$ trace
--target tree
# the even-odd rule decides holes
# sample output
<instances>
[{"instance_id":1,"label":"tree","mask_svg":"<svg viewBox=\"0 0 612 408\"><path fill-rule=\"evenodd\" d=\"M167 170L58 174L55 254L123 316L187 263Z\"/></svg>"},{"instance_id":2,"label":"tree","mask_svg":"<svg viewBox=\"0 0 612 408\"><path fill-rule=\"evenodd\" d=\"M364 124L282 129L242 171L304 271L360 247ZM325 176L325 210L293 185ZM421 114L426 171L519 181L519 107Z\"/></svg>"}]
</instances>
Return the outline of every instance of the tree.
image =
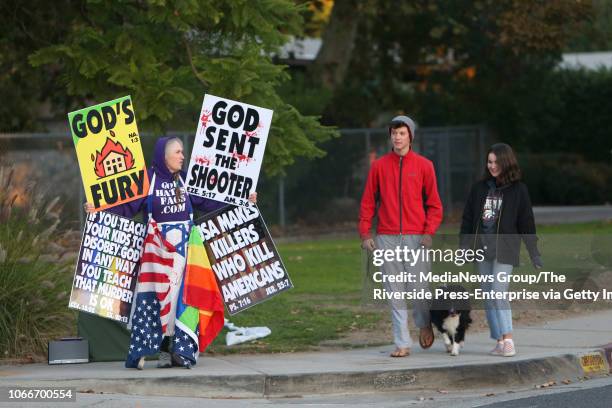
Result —
<instances>
[{"instance_id":1,"label":"tree","mask_svg":"<svg viewBox=\"0 0 612 408\"><path fill-rule=\"evenodd\" d=\"M362 16L361 6L349 0L335 0L330 18L324 31L322 39L322 46L314 62L310 68L311 76L316 77L323 87L332 91L341 84L345 77L355 44L358 26Z\"/></svg>"},{"instance_id":2,"label":"tree","mask_svg":"<svg viewBox=\"0 0 612 408\"><path fill-rule=\"evenodd\" d=\"M343 68L346 62L326 65L335 84L340 84L325 112L326 121L348 126L367 126L379 121L380 113L392 114L399 110L409 112L418 117L421 124L457 124L486 122L505 131L503 122L508 120L508 112L515 112L518 105L530 104L543 77L554 69L565 43L574 29L592 14L591 2L571 0L525 2L520 0L475 0L394 2L390 0L367 0L352 8L344 7L342 14L332 11L328 27L331 31L341 20L358 22L355 38L337 36L332 48L352 51L347 70ZM516 134L519 127L511 125L506 134ZM347 43L339 43L344 37Z\"/></svg>"},{"instance_id":3,"label":"tree","mask_svg":"<svg viewBox=\"0 0 612 408\"><path fill-rule=\"evenodd\" d=\"M565 52L583 52L608 51L612 49L612 0L592 0L593 12L583 21L570 38L565 47Z\"/></svg>"},{"instance_id":4,"label":"tree","mask_svg":"<svg viewBox=\"0 0 612 408\"><path fill-rule=\"evenodd\" d=\"M34 69L27 59L33 51L60 41L66 33L67 27L62 24L62 19L75 13L69 1L57 1L52 4L34 0L27 3L11 0L0 2L0 83L0 98L4 101L0 106L0 131L10 132L27 130L31 131L40 130L40 125L36 122L43 99L49 101L64 112L66 107L65 92L58 79L59 73L53 69Z\"/></svg>"},{"instance_id":5,"label":"tree","mask_svg":"<svg viewBox=\"0 0 612 408\"><path fill-rule=\"evenodd\" d=\"M299 95L306 95L318 86L319 93L332 92L326 104L321 106L324 121L343 127L383 127L394 114L409 113L423 126L461 125L486 123L499 139L515 145L522 151L532 149L545 129L558 129L559 113L564 106L559 93L554 91L556 82L551 76L567 39L577 25L591 13L589 2L568 0L553 1L491 0L416 0L399 2L391 0L366 0L355 2L336 0L322 38L323 44L316 60L309 70L310 78L305 81L297 74L292 84L305 88ZM333 174L337 186L343 180L353 181L353 165L361 160L362 152L352 149L349 136L328 143L327 150L346 152L333 161L313 162L299 181L295 192L288 187L288 195L308 195L310 205L329 209L329 195L324 186L316 186L317 174Z\"/></svg>"},{"instance_id":6,"label":"tree","mask_svg":"<svg viewBox=\"0 0 612 408\"><path fill-rule=\"evenodd\" d=\"M277 87L289 78L284 67L273 63L270 56L286 41L288 34L298 35L302 26L301 9L289 0L179 1L151 0L113 1L92 0L66 1L58 3L69 10L49 27L53 44L37 49L28 59L37 68L58 73L65 93L75 107L111 99L123 94L132 94L139 126L155 130L174 129L194 130L202 94L209 93L273 109L274 115L264 168L269 176L278 173L297 156L318 157L325 153L315 145L334 135L333 129L321 126L315 117L302 115L278 96ZM17 26L27 25L31 7L16 1L14 14ZM55 2L38 2L37 14L58 6Z\"/></svg>"}]
</instances>

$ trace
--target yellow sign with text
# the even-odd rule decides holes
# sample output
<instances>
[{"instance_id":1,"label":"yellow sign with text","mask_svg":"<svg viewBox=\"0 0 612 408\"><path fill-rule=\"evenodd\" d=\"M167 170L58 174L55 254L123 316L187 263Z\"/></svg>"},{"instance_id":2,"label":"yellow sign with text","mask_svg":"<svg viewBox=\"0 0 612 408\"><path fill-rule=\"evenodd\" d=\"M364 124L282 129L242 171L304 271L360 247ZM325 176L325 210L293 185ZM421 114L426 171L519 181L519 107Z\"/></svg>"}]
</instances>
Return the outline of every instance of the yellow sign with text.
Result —
<instances>
[{"instance_id":1,"label":"yellow sign with text","mask_svg":"<svg viewBox=\"0 0 612 408\"><path fill-rule=\"evenodd\" d=\"M587 353L580 356L580 363L584 373L586 374L601 373L607 373L608 369L604 357L601 352L590 352L592 353Z\"/></svg>"},{"instance_id":2,"label":"yellow sign with text","mask_svg":"<svg viewBox=\"0 0 612 408\"><path fill-rule=\"evenodd\" d=\"M102 210L146 196L150 186L135 117L133 105L130 95L69 113L68 118L77 155L87 201L95 206L96 211Z\"/></svg>"}]
</instances>

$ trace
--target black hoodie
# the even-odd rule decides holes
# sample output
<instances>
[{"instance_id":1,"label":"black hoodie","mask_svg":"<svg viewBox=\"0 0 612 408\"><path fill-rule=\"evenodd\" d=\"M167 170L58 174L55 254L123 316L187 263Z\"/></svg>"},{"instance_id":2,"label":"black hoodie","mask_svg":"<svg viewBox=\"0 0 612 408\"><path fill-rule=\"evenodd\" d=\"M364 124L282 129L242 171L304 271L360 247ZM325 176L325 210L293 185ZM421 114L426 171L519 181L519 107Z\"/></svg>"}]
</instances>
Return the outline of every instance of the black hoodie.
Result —
<instances>
[{"instance_id":1,"label":"black hoodie","mask_svg":"<svg viewBox=\"0 0 612 408\"><path fill-rule=\"evenodd\" d=\"M530 199L526 185L521 182L514 182L496 189L497 193L502 195L502 202L497 219L495 229L491 231L495 239L495 257L498 262L515 266L519 266L520 241L523 240L532 260L539 255L534 217ZM482 249L482 240L477 236L482 233L482 215L486 197L490 189L490 180L480 180L473 185L465 205L462 218L460 244L462 248Z\"/></svg>"}]
</instances>

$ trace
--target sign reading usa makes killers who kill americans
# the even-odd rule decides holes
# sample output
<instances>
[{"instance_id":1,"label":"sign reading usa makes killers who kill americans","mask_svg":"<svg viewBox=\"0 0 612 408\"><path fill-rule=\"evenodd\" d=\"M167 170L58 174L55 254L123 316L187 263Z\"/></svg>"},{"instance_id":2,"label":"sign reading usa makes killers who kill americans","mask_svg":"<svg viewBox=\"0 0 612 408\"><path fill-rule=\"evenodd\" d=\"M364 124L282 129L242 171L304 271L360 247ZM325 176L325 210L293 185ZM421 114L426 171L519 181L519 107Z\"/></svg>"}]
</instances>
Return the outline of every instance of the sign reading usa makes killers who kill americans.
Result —
<instances>
[{"instance_id":1,"label":"sign reading usa makes killers who kill americans","mask_svg":"<svg viewBox=\"0 0 612 408\"><path fill-rule=\"evenodd\" d=\"M261 302L292 287L293 286L283 263L257 207L253 205L249 207L228 206L200 218L197 222L203 237L209 261L228 311L232 315Z\"/></svg>"},{"instance_id":2,"label":"sign reading usa makes killers who kill americans","mask_svg":"<svg viewBox=\"0 0 612 408\"><path fill-rule=\"evenodd\" d=\"M255 191L264 155L268 135L272 119L273 111L271 110L207 94L204 99L187 175L187 191L191 194L235 205L249 207L248 197L250 193Z\"/></svg>"}]
</instances>

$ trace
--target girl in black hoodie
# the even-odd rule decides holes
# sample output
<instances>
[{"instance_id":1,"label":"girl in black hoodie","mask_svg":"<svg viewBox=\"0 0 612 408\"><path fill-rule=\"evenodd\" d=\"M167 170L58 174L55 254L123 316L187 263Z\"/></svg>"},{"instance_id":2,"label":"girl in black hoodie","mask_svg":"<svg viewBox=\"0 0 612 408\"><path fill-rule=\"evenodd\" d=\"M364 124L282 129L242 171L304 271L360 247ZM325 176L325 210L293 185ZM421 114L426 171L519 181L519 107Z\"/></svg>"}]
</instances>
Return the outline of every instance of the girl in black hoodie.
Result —
<instances>
[{"instance_id":1,"label":"girl in black hoodie","mask_svg":"<svg viewBox=\"0 0 612 408\"><path fill-rule=\"evenodd\" d=\"M520 181L521 172L513 150L509 145L502 143L492 145L487 154L487 165L483 179L475 183L471 190L463 212L461 231L461 246L465 248L482 249L485 255L485 260L477 264L480 275L491 275L490 281L482 284L483 292L507 292L509 284L504 282L503 273L510 275L514 266L518 266L521 239L524 241L534 267L541 268L542 264L537 246L536 228L531 203L526 185ZM509 302L505 300L485 300L485 306L491 337L498 342L490 354L504 356L514 356L516 352L512 337L512 316Z\"/></svg>"}]
</instances>

